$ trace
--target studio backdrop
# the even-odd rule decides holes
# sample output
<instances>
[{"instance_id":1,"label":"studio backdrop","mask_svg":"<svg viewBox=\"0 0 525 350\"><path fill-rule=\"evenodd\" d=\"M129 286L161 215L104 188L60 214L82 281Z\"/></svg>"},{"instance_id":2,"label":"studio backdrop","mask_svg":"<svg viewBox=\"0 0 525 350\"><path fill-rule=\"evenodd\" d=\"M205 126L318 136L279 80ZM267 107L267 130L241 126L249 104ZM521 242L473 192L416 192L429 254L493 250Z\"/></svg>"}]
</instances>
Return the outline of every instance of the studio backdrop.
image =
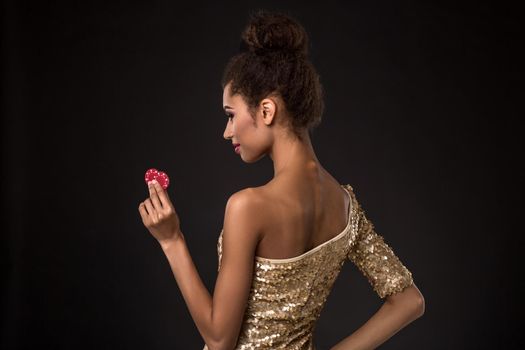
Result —
<instances>
[{"instance_id":1,"label":"studio backdrop","mask_svg":"<svg viewBox=\"0 0 525 350\"><path fill-rule=\"evenodd\" d=\"M441 349L524 348L515 319L522 313L517 300L524 284L519 262L524 235L515 223L521 215L522 171L518 169L523 143L517 121L523 114L517 103L522 64L515 54L522 43L517 10L490 3L400 2L357 1L204 3L156 1L132 2L4 1L2 21L1 187L2 195L1 257L3 266L0 347L4 349L202 349L204 343L187 309L164 254L141 220L137 206L149 196L143 174L152 167L170 175L168 192L178 212L191 255L207 287L212 293L217 271L217 240L223 223L225 204L230 195L244 188L262 186L274 176L271 159L245 164L223 137L227 119L222 109L221 75L229 58L239 51L240 34L251 12L259 8L285 11L300 20L310 36L310 56L321 77L326 105L321 125L310 134L320 163L342 184L351 184L374 226L410 270L427 303L425 314L382 345L382 349ZM357 268L348 261L343 267L316 326L314 341L319 349L327 349L364 324L383 303Z\"/></svg>"}]
</instances>

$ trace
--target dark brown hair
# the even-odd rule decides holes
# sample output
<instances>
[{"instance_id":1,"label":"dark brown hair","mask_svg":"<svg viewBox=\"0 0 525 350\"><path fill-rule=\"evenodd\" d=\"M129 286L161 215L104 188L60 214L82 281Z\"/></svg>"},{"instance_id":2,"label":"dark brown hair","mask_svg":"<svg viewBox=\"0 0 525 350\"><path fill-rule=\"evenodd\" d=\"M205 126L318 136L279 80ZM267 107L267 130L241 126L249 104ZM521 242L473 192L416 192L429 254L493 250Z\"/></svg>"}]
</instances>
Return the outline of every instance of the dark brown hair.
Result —
<instances>
[{"instance_id":1,"label":"dark brown hair","mask_svg":"<svg viewBox=\"0 0 525 350\"><path fill-rule=\"evenodd\" d=\"M287 14L262 10L258 10L250 15L250 19L241 36L241 45L240 52L231 58L225 68L221 82L222 89L231 81L230 91L232 95L239 93L248 105L251 115L255 118L255 111L261 100L272 94L277 94L283 101L290 120L287 121L293 132L300 138L299 132L304 128L311 130L320 124L324 107L322 86L319 80L319 76L308 58L308 49L309 41L306 31L299 22Z\"/></svg>"}]
</instances>

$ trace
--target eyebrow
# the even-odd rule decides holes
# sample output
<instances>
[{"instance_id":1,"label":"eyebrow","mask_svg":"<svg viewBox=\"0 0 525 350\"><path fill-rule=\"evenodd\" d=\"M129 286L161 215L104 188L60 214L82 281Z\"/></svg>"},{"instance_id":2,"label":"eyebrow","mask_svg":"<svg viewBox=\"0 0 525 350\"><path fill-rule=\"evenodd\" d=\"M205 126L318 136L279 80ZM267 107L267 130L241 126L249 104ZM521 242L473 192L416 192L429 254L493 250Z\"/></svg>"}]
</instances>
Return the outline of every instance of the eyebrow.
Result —
<instances>
[{"instance_id":1,"label":"eyebrow","mask_svg":"<svg viewBox=\"0 0 525 350\"><path fill-rule=\"evenodd\" d=\"M227 105L226 105L222 108L226 110L227 109L233 109L233 108Z\"/></svg>"}]
</instances>

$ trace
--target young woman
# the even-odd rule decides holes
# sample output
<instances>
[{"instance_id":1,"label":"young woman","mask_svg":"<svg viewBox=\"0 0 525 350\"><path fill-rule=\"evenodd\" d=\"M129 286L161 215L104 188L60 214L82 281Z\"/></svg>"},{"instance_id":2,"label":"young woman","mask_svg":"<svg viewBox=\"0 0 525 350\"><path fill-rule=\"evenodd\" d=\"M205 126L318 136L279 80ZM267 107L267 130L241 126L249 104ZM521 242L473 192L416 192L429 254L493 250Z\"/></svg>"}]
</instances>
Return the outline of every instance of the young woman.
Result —
<instances>
[{"instance_id":1,"label":"young woman","mask_svg":"<svg viewBox=\"0 0 525 350\"><path fill-rule=\"evenodd\" d=\"M315 324L344 262L348 259L358 267L384 302L381 308L361 327L331 349L374 349L401 329L424 313L424 298L414 283L411 272L404 266L367 218L350 184L342 185L323 168L316 156L308 132L320 123L323 110L322 90L317 73L307 57L308 39L304 28L293 18L284 14L260 11L253 14L243 34L241 52L230 59L223 76L223 106L228 118L223 135L244 162L252 163L269 154L273 162L275 177L265 185L242 190L233 194L227 201L223 227L218 240L218 274L213 295L208 292L195 267L181 231L179 218L166 191L157 183L149 184L150 197L140 204L139 211L145 226L158 241L167 257L179 287L193 319L205 342L204 349L315 349L313 337Z\"/></svg>"}]
</instances>

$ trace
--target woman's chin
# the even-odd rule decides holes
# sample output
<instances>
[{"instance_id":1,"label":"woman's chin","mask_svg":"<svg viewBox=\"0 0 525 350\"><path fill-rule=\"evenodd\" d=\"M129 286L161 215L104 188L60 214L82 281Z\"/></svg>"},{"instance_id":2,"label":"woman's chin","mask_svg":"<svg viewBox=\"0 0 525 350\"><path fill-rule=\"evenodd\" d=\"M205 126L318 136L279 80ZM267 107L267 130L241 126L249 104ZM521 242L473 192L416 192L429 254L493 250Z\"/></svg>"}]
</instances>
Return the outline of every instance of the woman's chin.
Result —
<instances>
[{"instance_id":1,"label":"woman's chin","mask_svg":"<svg viewBox=\"0 0 525 350\"><path fill-rule=\"evenodd\" d=\"M264 157L265 155L264 153L255 157L248 157L244 155L241 152L240 156L242 160L246 163L254 163L258 161Z\"/></svg>"}]
</instances>

